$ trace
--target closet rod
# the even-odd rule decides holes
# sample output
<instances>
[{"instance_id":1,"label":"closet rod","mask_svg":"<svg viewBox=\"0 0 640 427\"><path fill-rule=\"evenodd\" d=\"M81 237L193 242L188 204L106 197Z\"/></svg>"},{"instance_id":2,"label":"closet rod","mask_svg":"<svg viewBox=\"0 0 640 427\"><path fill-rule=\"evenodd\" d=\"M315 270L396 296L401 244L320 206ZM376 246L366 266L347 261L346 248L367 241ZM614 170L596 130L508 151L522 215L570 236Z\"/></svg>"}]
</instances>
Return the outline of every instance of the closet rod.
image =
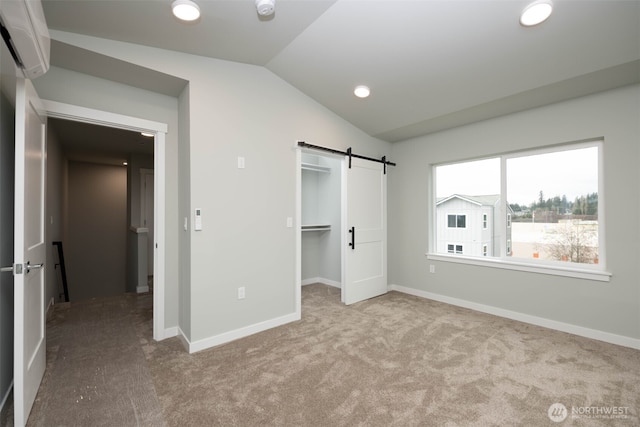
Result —
<instances>
[{"instance_id":1,"label":"closet rod","mask_svg":"<svg viewBox=\"0 0 640 427\"><path fill-rule=\"evenodd\" d=\"M396 163L392 162L386 160L386 155L381 159L377 159L352 153L351 148L348 148L346 152L333 149L325 147L309 144L303 141L298 141L298 147L310 148L329 152L334 154L338 154L346 156L349 156L349 161L353 157L385 164L385 174L386 172L386 165L396 166ZM351 167L351 164L348 165Z\"/></svg>"}]
</instances>

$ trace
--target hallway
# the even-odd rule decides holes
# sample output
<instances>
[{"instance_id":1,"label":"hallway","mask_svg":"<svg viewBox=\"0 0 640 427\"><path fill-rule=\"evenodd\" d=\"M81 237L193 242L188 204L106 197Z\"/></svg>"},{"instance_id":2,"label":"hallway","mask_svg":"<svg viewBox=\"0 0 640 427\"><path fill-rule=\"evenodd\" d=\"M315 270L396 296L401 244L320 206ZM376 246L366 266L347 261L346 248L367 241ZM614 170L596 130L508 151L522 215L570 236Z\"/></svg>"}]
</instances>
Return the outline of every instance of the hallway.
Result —
<instances>
[{"instance_id":1,"label":"hallway","mask_svg":"<svg viewBox=\"0 0 640 427\"><path fill-rule=\"evenodd\" d=\"M145 340L151 340L153 295L149 293L144 295L129 294L74 303L62 303L55 306L47 323L47 368L28 423L29 426L50 426L55 425L78 426L97 426L134 425L157 426L164 425L162 411L143 350ZM7 419L1 421L2 427L13 426L12 414L8 414Z\"/></svg>"}]
</instances>

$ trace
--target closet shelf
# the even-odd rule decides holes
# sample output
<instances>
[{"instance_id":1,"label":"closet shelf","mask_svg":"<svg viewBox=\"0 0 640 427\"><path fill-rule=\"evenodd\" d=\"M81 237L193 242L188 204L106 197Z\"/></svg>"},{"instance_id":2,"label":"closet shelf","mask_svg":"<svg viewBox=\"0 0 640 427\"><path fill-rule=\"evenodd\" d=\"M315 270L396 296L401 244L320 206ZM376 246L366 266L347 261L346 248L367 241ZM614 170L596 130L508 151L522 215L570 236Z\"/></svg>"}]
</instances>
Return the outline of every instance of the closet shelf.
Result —
<instances>
[{"instance_id":1,"label":"closet shelf","mask_svg":"<svg viewBox=\"0 0 640 427\"><path fill-rule=\"evenodd\" d=\"M306 170L318 172L329 173L331 172L331 168L326 166L322 166L317 164L309 163L304 163L304 161L301 165L302 170Z\"/></svg>"},{"instance_id":2,"label":"closet shelf","mask_svg":"<svg viewBox=\"0 0 640 427\"><path fill-rule=\"evenodd\" d=\"M303 232L308 231L330 231L331 229L331 225L329 224L308 224L300 226Z\"/></svg>"}]
</instances>

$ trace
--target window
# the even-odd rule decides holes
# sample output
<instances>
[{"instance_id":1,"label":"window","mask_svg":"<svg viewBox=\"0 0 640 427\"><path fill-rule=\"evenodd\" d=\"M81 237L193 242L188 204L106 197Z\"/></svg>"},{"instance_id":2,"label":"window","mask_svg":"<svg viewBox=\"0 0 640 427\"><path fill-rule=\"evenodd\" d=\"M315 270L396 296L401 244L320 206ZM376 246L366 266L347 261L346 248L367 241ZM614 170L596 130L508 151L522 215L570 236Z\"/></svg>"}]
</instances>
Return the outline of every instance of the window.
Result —
<instances>
[{"instance_id":1,"label":"window","mask_svg":"<svg viewBox=\"0 0 640 427\"><path fill-rule=\"evenodd\" d=\"M448 244L447 246L448 250L447 248L448 253L457 254L462 254L463 252L463 246L461 245Z\"/></svg>"},{"instance_id":2,"label":"window","mask_svg":"<svg viewBox=\"0 0 640 427\"><path fill-rule=\"evenodd\" d=\"M602 226L602 209L597 200L602 195L600 161L602 141L571 144L528 152L509 153L491 158L434 166L435 195L432 226L435 232L430 254L461 254L464 245L466 259L470 257L489 258L515 265L554 266L554 270L575 270L602 271L594 276L594 280L604 280L604 251L599 232ZM447 242L452 240L462 243L453 245ZM491 231L486 231L491 220Z\"/></svg>"},{"instance_id":3,"label":"window","mask_svg":"<svg viewBox=\"0 0 640 427\"><path fill-rule=\"evenodd\" d=\"M466 215L448 215L448 227L451 228L466 228Z\"/></svg>"}]
</instances>

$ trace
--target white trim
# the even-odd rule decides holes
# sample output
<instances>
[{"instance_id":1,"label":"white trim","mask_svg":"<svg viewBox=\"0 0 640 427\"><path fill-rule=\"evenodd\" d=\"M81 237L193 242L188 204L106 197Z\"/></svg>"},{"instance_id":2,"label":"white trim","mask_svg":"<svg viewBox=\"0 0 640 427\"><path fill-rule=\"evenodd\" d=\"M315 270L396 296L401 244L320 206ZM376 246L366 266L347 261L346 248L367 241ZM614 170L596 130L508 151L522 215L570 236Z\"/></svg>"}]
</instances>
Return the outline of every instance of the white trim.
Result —
<instances>
[{"instance_id":1,"label":"white trim","mask_svg":"<svg viewBox=\"0 0 640 427\"><path fill-rule=\"evenodd\" d=\"M233 341L273 328L289 323L300 320L300 316L296 313L292 313L287 315L244 327L217 335L192 342L188 339L181 330L179 336L185 345L189 353L193 353Z\"/></svg>"},{"instance_id":2,"label":"white trim","mask_svg":"<svg viewBox=\"0 0 640 427\"><path fill-rule=\"evenodd\" d=\"M51 117L116 128L134 131L150 131L156 133L167 133L169 128L167 124L129 116L68 104L43 99L42 103L47 116Z\"/></svg>"},{"instance_id":3,"label":"white trim","mask_svg":"<svg viewBox=\"0 0 640 427\"><path fill-rule=\"evenodd\" d=\"M178 335L177 336L186 351L189 352L190 344L190 343L183 330L179 327L177 327L178 331Z\"/></svg>"},{"instance_id":4,"label":"white trim","mask_svg":"<svg viewBox=\"0 0 640 427\"><path fill-rule=\"evenodd\" d=\"M392 284L388 289L395 291L448 304L502 317L567 333L613 344L636 349L640 349L640 339L620 335L553 320L495 307L430 292L415 289Z\"/></svg>"},{"instance_id":5,"label":"white trim","mask_svg":"<svg viewBox=\"0 0 640 427\"><path fill-rule=\"evenodd\" d=\"M295 287L295 313L300 319L302 310L301 289L302 284L301 280L302 272L302 264L301 233L302 227L301 223L302 207L302 151L296 144L295 148L296 152L296 160L295 165L296 169L295 174L296 178L295 189L295 196L296 200L294 225L295 235L295 275L294 279Z\"/></svg>"},{"instance_id":6,"label":"white trim","mask_svg":"<svg viewBox=\"0 0 640 427\"><path fill-rule=\"evenodd\" d=\"M162 132L157 132L154 141L154 242L154 256L153 273L154 277L153 308L153 338L158 341L167 338L163 333L165 329L165 277L166 259L165 215L166 207L166 172L165 168L166 164L166 133Z\"/></svg>"},{"instance_id":7,"label":"white trim","mask_svg":"<svg viewBox=\"0 0 640 427\"><path fill-rule=\"evenodd\" d=\"M318 283L338 288L338 289L342 289L342 285L340 282L320 277L317 277L313 278L303 279L301 283L303 287L304 286L305 286L313 284Z\"/></svg>"},{"instance_id":8,"label":"white trim","mask_svg":"<svg viewBox=\"0 0 640 427\"><path fill-rule=\"evenodd\" d=\"M534 273L568 277L605 282L609 282L612 274L605 271L590 269L586 267L582 268L559 266L548 264L537 264L507 260L501 258L477 257L443 254L439 254L426 253L427 260L434 260L486 267L503 269Z\"/></svg>"},{"instance_id":9,"label":"white trim","mask_svg":"<svg viewBox=\"0 0 640 427\"><path fill-rule=\"evenodd\" d=\"M47 116L80 122L134 131L149 131L155 133L154 146L154 236L156 249L154 253L154 290L153 313L153 339L160 340L166 338L165 333L165 253L166 249L165 240L165 212L166 208L165 191L166 166L165 157L165 139L168 128L167 124L129 116L68 104L47 100L42 100L43 106Z\"/></svg>"},{"instance_id":10,"label":"white trim","mask_svg":"<svg viewBox=\"0 0 640 427\"><path fill-rule=\"evenodd\" d=\"M163 335L165 339L168 338L170 338L178 336L181 332L177 326L174 327L166 328L164 331Z\"/></svg>"}]
</instances>

